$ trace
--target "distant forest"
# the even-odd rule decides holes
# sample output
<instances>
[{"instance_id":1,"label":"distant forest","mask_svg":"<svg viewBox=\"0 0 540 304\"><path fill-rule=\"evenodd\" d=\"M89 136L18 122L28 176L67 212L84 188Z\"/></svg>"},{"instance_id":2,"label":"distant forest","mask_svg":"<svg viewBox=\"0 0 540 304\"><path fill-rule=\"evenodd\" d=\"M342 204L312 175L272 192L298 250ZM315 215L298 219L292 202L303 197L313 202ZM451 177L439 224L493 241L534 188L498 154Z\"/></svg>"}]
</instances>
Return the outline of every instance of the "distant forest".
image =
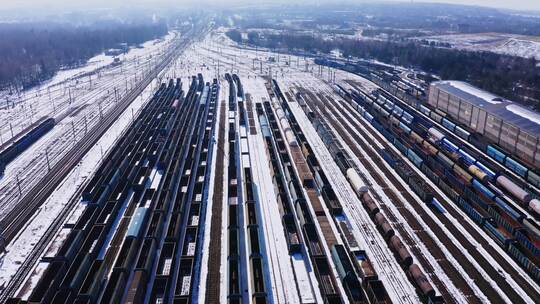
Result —
<instances>
[{"instance_id":1,"label":"distant forest","mask_svg":"<svg viewBox=\"0 0 540 304\"><path fill-rule=\"evenodd\" d=\"M165 35L168 30L166 23L122 23L114 21L109 21L83 26L74 26L65 24L45 23L12 23L0 24L0 90L10 89L15 90L27 89L53 77L60 69L77 67L87 62L90 58L99 54L107 49L119 47L122 42L131 45L136 45Z\"/></svg>"},{"instance_id":2,"label":"distant forest","mask_svg":"<svg viewBox=\"0 0 540 304\"><path fill-rule=\"evenodd\" d=\"M359 40L344 38L338 38L329 40L309 35L297 35L285 33L260 35L256 32L249 32L247 42L248 44L271 48L298 50L314 53L318 52L326 54L335 49L339 49L345 57L351 56L359 58L372 59L391 64L420 69L438 75L444 79L460 80L469 82L479 87L509 99L533 106L540 111L540 70L535 59L530 59L487 52L475 52L426 46L416 42L399 42L372 40ZM231 30L227 34L233 41L242 42L241 33L236 30Z\"/></svg>"}]
</instances>

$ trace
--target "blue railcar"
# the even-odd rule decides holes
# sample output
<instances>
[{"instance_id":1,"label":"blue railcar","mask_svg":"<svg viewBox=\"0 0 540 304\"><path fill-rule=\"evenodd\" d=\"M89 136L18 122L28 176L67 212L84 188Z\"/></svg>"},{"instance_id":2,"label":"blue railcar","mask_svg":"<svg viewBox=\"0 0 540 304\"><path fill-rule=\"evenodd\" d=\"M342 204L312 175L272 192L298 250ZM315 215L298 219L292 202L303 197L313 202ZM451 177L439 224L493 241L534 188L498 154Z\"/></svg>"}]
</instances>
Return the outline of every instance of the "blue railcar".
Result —
<instances>
[{"instance_id":1,"label":"blue railcar","mask_svg":"<svg viewBox=\"0 0 540 304\"><path fill-rule=\"evenodd\" d=\"M469 166L475 164L476 160L474 157L473 157L468 153L462 149L459 149L458 152L463 158L463 161Z\"/></svg>"},{"instance_id":2,"label":"blue railcar","mask_svg":"<svg viewBox=\"0 0 540 304\"><path fill-rule=\"evenodd\" d=\"M53 128L55 124L55 119L51 118L46 119L36 127L18 139L14 142L7 148L0 152L0 163L6 165L18 156L45 134Z\"/></svg>"},{"instance_id":3,"label":"blue railcar","mask_svg":"<svg viewBox=\"0 0 540 304\"><path fill-rule=\"evenodd\" d=\"M449 119L443 118L442 121L442 125L447 129L451 131L455 131L454 130L456 127L456 125L448 120Z\"/></svg>"},{"instance_id":4,"label":"blue railcar","mask_svg":"<svg viewBox=\"0 0 540 304\"><path fill-rule=\"evenodd\" d=\"M381 106L377 104L373 104L373 108L372 106L373 110L377 113L380 113L381 109L382 110Z\"/></svg>"},{"instance_id":5,"label":"blue railcar","mask_svg":"<svg viewBox=\"0 0 540 304\"><path fill-rule=\"evenodd\" d=\"M537 279L535 280L540 280L540 268L525 255L521 252L518 247L514 246L513 244L509 244L507 249L511 256L512 256L531 274L532 278Z\"/></svg>"},{"instance_id":6,"label":"blue railcar","mask_svg":"<svg viewBox=\"0 0 540 304\"><path fill-rule=\"evenodd\" d=\"M462 128L458 126L456 126L454 131L457 136L463 139L468 140L469 140L471 133Z\"/></svg>"},{"instance_id":7,"label":"blue railcar","mask_svg":"<svg viewBox=\"0 0 540 304\"><path fill-rule=\"evenodd\" d=\"M394 137L391 132L384 128L382 131L383 136L389 141L392 142L394 141Z\"/></svg>"},{"instance_id":8,"label":"blue railcar","mask_svg":"<svg viewBox=\"0 0 540 304\"><path fill-rule=\"evenodd\" d=\"M392 167L395 165L395 161L391 154L385 149L382 149L381 152L384 160Z\"/></svg>"},{"instance_id":9,"label":"blue railcar","mask_svg":"<svg viewBox=\"0 0 540 304\"><path fill-rule=\"evenodd\" d=\"M382 132L383 128L381 124L375 119L374 118L371 122L371 123L375 129L379 131L380 132Z\"/></svg>"},{"instance_id":10,"label":"blue railcar","mask_svg":"<svg viewBox=\"0 0 540 304\"><path fill-rule=\"evenodd\" d=\"M520 231L516 231L514 235L519 243L536 256L540 258L540 248L536 247L527 237L527 236Z\"/></svg>"},{"instance_id":11,"label":"blue railcar","mask_svg":"<svg viewBox=\"0 0 540 304\"><path fill-rule=\"evenodd\" d=\"M396 137L394 141L394 144L398 150L404 154L407 154L407 149L408 149L401 141L401 140Z\"/></svg>"},{"instance_id":12,"label":"blue railcar","mask_svg":"<svg viewBox=\"0 0 540 304\"><path fill-rule=\"evenodd\" d=\"M138 238L140 234L142 226L143 226L146 220L146 216L148 213L148 208L144 207L138 207L135 212L131 220L126 236L129 237L133 237Z\"/></svg>"},{"instance_id":13,"label":"blue railcar","mask_svg":"<svg viewBox=\"0 0 540 304\"><path fill-rule=\"evenodd\" d=\"M374 117L369 113L366 110L364 113L364 117L368 122L372 122Z\"/></svg>"},{"instance_id":14,"label":"blue railcar","mask_svg":"<svg viewBox=\"0 0 540 304\"><path fill-rule=\"evenodd\" d=\"M364 116L365 110L363 106L358 105L357 104L356 109L361 115L362 116Z\"/></svg>"},{"instance_id":15,"label":"blue railcar","mask_svg":"<svg viewBox=\"0 0 540 304\"><path fill-rule=\"evenodd\" d=\"M446 211L442 206L439 201L435 198L432 198L431 203L431 205L440 213L446 213Z\"/></svg>"},{"instance_id":16,"label":"blue railcar","mask_svg":"<svg viewBox=\"0 0 540 304\"><path fill-rule=\"evenodd\" d=\"M506 155L497 149L490 145L488 145L487 148L487 154L491 157L495 159L497 161L504 164L504 160L506 159Z\"/></svg>"},{"instance_id":17,"label":"blue railcar","mask_svg":"<svg viewBox=\"0 0 540 304\"><path fill-rule=\"evenodd\" d=\"M392 113L395 117L400 118L402 115L404 111L402 108L396 105L395 105Z\"/></svg>"},{"instance_id":18,"label":"blue railcar","mask_svg":"<svg viewBox=\"0 0 540 304\"><path fill-rule=\"evenodd\" d=\"M519 222L524 218L524 214L521 213L515 210L507 204L500 198L499 197L495 197L495 203L503 209L509 215L514 219Z\"/></svg>"},{"instance_id":19,"label":"blue railcar","mask_svg":"<svg viewBox=\"0 0 540 304\"><path fill-rule=\"evenodd\" d=\"M346 250L343 245L337 244L331 247L331 256L334 263L339 276L343 279L350 276L356 276L354 270L353 266L350 260Z\"/></svg>"},{"instance_id":20,"label":"blue railcar","mask_svg":"<svg viewBox=\"0 0 540 304\"><path fill-rule=\"evenodd\" d=\"M402 122L401 123L400 121L399 126L406 134L410 134L411 130L409 127Z\"/></svg>"},{"instance_id":21,"label":"blue railcar","mask_svg":"<svg viewBox=\"0 0 540 304\"><path fill-rule=\"evenodd\" d=\"M264 137L271 137L271 135L269 125L266 116L262 115L260 115L259 118L261 130Z\"/></svg>"},{"instance_id":22,"label":"blue railcar","mask_svg":"<svg viewBox=\"0 0 540 304\"><path fill-rule=\"evenodd\" d=\"M263 136L267 138L271 138L271 135L270 130L268 126L262 126L261 124L261 131Z\"/></svg>"},{"instance_id":23,"label":"blue railcar","mask_svg":"<svg viewBox=\"0 0 540 304\"><path fill-rule=\"evenodd\" d=\"M387 100L385 97L381 96L380 96L374 101L378 104L382 106Z\"/></svg>"},{"instance_id":24,"label":"blue railcar","mask_svg":"<svg viewBox=\"0 0 540 304\"><path fill-rule=\"evenodd\" d=\"M416 153L411 149L408 149L407 151L407 155L408 159L412 161L418 168L421 168L423 161L423 159Z\"/></svg>"},{"instance_id":25,"label":"blue railcar","mask_svg":"<svg viewBox=\"0 0 540 304\"><path fill-rule=\"evenodd\" d=\"M466 188L463 182L456 177L450 170L446 169L445 170L445 175L448 181L454 188L455 189L459 190L460 189Z\"/></svg>"},{"instance_id":26,"label":"blue railcar","mask_svg":"<svg viewBox=\"0 0 540 304\"><path fill-rule=\"evenodd\" d=\"M457 152L459 149L459 147L458 146L454 144L446 138L443 138L441 142L441 145L448 150L453 153Z\"/></svg>"},{"instance_id":27,"label":"blue railcar","mask_svg":"<svg viewBox=\"0 0 540 304\"><path fill-rule=\"evenodd\" d=\"M461 197L458 199L458 203L467 214L477 223L481 225L488 219L483 216L470 205L462 198Z\"/></svg>"},{"instance_id":28,"label":"blue railcar","mask_svg":"<svg viewBox=\"0 0 540 304\"><path fill-rule=\"evenodd\" d=\"M504 163L506 167L519 175L524 178L526 178L528 169L524 166L519 163L513 159L507 156Z\"/></svg>"},{"instance_id":29,"label":"blue railcar","mask_svg":"<svg viewBox=\"0 0 540 304\"><path fill-rule=\"evenodd\" d=\"M424 105L420 105L420 111L424 114L428 116L430 115L431 110L425 106Z\"/></svg>"},{"instance_id":30,"label":"blue railcar","mask_svg":"<svg viewBox=\"0 0 540 304\"><path fill-rule=\"evenodd\" d=\"M389 111L392 111L393 110L395 105L390 101L389 100L384 104L384 108Z\"/></svg>"},{"instance_id":31,"label":"blue railcar","mask_svg":"<svg viewBox=\"0 0 540 304\"><path fill-rule=\"evenodd\" d=\"M508 246L507 245L511 240L503 236L491 223L485 222L483 226L489 233L495 237L496 241L498 241L500 245L501 245L504 247Z\"/></svg>"},{"instance_id":32,"label":"blue railcar","mask_svg":"<svg viewBox=\"0 0 540 304\"><path fill-rule=\"evenodd\" d=\"M475 189L491 200L494 200L496 195L490 190L478 181L479 180L474 179L472 184L474 189Z\"/></svg>"},{"instance_id":33,"label":"blue railcar","mask_svg":"<svg viewBox=\"0 0 540 304\"><path fill-rule=\"evenodd\" d=\"M421 145L415 144L414 143L411 149L421 158L421 159L425 161L429 156L426 152L424 152L420 146Z\"/></svg>"},{"instance_id":34,"label":"blue railcar","mask_svg":"<svg viewBox=\"0 0 540 304\"><path fill-rule=\"evenodd\" d=\"M497 173L493 171L486 166L482 163L478 161L476 161L475 164L478 168L488 175L490 180L495 180L496 176L497 178Z\"/></svg>"},{"instance_id":35,"label":"blue railcar","mask_svg":"<svg viewBox=\"0 0 540 304\"><path fill-rule=\"evenodd\" d=\"M406 123L410 125L411 124L414 122L414 116L409 113L405 111L404 111L402 116L401 119L406 122Z\"/></svg>"}]
</instances>

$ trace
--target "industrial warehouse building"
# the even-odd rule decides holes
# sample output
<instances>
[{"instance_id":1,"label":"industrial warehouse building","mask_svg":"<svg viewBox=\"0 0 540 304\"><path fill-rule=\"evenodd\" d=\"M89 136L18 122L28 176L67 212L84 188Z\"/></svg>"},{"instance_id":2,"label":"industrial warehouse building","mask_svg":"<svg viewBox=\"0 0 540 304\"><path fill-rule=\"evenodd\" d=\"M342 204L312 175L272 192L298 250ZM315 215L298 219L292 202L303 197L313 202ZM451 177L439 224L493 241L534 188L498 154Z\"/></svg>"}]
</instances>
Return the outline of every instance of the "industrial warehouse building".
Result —
<instances>
[{"instance_id":1,"label":"industrial warehouse building","mask_svg":"<svg viewBox=\"0 0 540 304\"><path fill-rule=\"evenodd\" d=\"M490 141L498 145L507 151L540 168L540 114L532 111L495 95L477 88L467 83L458 81L440 81L432 83L430 87L428 103L435 108L447 114L454 121L467 126L472 130L482 135Z\"/></svg>"}]
</instances>

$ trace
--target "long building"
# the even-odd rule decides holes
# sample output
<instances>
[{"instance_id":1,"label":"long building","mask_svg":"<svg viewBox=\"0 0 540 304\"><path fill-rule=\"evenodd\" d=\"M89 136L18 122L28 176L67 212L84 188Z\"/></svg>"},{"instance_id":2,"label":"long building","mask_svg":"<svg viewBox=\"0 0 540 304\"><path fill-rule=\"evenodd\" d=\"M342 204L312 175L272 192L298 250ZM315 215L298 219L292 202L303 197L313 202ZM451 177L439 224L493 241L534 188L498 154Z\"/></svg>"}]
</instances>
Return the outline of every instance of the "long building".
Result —
<instances>
[{"instance_id":1,"label":"long building","mask_svg":"<svg viewBox=\"0 0 540 304\"><path fill-rule=\"evenodd\" d=\"M540 164L540 114L523 107L503 98L482 90L464 82L458 81L440 81L432 83L430 87L428 103L451 117L455 121L484 136L486 139L538 168Z\"/></svg>"}]
</instances>

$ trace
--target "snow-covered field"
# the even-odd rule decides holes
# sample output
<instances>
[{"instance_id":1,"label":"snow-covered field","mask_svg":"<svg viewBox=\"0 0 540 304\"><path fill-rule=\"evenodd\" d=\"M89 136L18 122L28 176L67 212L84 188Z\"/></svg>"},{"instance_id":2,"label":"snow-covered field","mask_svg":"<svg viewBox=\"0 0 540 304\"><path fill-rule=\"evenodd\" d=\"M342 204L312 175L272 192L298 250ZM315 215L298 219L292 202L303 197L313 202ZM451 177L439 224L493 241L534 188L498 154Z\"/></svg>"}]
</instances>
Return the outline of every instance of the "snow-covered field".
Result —
<instances>
[{"instance_id":1,"label":"snow-covered field","mask_svg":"<svg viewBox=\"0 0 540 304\"><path fill-rule=\"evenodd\" d=\"M540 37L524 36L508 34L494 33L484 33L480 34L456 34L421 37L416 39L438 42L449 43L454 48L478 51L489 51L497 53L510 55L528 58L533 57L540 59Z\"/></svg>"}]
</instances>

